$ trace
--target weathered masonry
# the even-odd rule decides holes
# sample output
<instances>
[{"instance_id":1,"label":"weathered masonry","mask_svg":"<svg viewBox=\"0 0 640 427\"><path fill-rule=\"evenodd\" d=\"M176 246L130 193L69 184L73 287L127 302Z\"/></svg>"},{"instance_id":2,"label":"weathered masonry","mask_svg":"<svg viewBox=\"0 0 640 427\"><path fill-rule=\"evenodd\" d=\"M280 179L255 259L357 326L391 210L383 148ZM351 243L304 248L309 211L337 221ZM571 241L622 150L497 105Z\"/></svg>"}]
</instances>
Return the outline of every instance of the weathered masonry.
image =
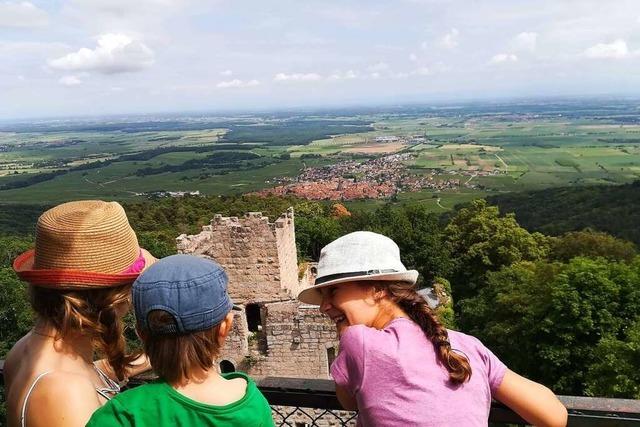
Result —
<instances>
[{"instance_id":1,"label":"weathered masonry","mask_svg":"<svg viewBox=\"0 0 640 427\"><path fill-rule=\"evenodd\" d=\"M297 377L325 379L329 377L329 366L337 352L338 340L335 325L319 312L318 308L299 303L295 298L300 290L310 285L315 276L315 266L311 264L298 265L295 241L294 210L290 208L273 223L259 212L251 212L240 218L215 215L212 221L197 235L182 235L177 238L178 252L211 258L223 266L229 277L229 292L234 302L245 309L236 314L233 330L222 352L219 362L221 371L242 370L256 377L271 376Z\"/></svg>"}]
</instances>

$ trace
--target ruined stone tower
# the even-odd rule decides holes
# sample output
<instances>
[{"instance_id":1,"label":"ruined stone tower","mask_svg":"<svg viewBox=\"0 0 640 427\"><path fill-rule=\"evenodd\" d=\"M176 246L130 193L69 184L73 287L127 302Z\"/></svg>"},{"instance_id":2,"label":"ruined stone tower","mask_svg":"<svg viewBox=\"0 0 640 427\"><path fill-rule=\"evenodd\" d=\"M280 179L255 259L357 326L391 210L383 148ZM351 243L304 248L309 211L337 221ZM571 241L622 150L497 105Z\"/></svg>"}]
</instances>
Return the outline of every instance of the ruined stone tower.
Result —
<instances>
[{"instance_id":1,"label":"ruined stone tower","mask_svg":"<svg viewBox=\"0 0 640 427\"><path fill-rule=\"evenodd\" d=\"M177 238L178 252L207 257L215 260L225 269L229 277L229 292L234 302L243 306L244 310L236 314L233 330L225 345L220 358L220 367L222 371L237 369L245 371L254 376L281 376L315 378L329 378L329 366L336 354L338 341L335 325L319 312L318 308L299 303L295 298L301 289L311 284L314 278L314 269L312 265L298 266L295 239L294 210L290 208L273 223L259 212L249 212L243 218L215 215L209 226L204 226L202 232L196 235L182 235Z\"/></svg>"}]
</instances>

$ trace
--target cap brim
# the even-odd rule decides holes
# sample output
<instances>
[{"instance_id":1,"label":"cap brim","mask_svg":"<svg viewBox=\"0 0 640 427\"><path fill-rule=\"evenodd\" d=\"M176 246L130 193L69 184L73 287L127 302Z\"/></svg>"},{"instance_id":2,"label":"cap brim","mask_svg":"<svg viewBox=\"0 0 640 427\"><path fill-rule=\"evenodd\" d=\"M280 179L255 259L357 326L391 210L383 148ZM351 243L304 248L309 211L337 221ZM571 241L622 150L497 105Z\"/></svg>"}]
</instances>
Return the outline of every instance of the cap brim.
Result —
<instances>
[{"instance_id":1,"label":"cap brim","mask_svg":"<svg viewBox=\"0 0 640 427\"><path fill-rule=\"evenodd\" d=\"M306 304L313 305L320 305L322 301L322 297L320 289L342 283L362 281L393 281L406 282L412 284L416 283L419 273L415 270L409 270L404 272L390 273L383 273L371 275L366 275L340 278L328 281L319 285L310 287L301 291L297 297L298 300Z\"/></svg>"},{"instance_id":2,"label":"cap brim","mask_svg":"<svg viewBox=\"0 0 640 427\"><path fill-rule=\"evenodd\" d=\"M35 253L35 249L28 250L17 257L13 263L13 268L20 279L33 285L57 289L89 289L109 287L131 284L145 270L158 260L146 250L141 248L141 252L145 262L144 268L141 272L131 273L112 274L92 272L77 270L56 270L34 269Z\"/></svg>"}]
</instances>

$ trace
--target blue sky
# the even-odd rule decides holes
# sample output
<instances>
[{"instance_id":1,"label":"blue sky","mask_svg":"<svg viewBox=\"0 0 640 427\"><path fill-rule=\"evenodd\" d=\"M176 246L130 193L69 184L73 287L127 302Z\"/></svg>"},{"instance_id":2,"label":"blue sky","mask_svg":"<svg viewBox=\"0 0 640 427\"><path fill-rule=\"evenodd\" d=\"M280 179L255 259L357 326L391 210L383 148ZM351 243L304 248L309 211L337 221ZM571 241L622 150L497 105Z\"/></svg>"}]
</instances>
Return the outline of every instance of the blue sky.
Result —
<instances>
[{"instance_id":1,"label":"blue sky","mask_svg":"<svg viewBox=\"0 0 640 427\"><path fill-rule=\"evenodd\" d=\"M303 0L280 1L164 0L74 0L40 1L0 0L0 118L210 110L246 110L296 107L366 105L395 103L576 95L640 95L640 0L540 0L536 1L372 0L353 1Z\"/></svg>"}]
</instances>

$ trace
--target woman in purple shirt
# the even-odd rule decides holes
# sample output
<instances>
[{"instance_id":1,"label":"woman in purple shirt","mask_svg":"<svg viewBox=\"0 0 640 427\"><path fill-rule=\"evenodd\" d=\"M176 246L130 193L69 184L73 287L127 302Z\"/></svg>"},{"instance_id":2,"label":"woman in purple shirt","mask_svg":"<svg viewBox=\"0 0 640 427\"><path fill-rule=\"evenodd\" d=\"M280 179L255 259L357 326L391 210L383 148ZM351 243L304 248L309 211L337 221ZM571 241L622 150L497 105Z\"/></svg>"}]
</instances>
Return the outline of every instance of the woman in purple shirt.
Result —
<instances>
[{"instance_id":1,"label":"woman in purple shirt","mask_svg":"<svg viewBox=\"0 0 640 427\"><path fill-rule=\"evenodd\" d=\"M390 238L370 232L355 232L339 238L322 249L318 266L318 276L313 287L303 290L298 297L302 302L316 305L335 322L340 336L340 352L331 366L331 374L335 381L338 399L345 408L359 411L358 426L487 426L492 397L503 402L530 423L540 426L566 426L567 410L549 389L512 372L476 338L459 332L448 330L440 324L423 298L417 294L414 287L418 274L416 270L407 271L400 259L399 248Z\"/></svg>"}]
</instances>

